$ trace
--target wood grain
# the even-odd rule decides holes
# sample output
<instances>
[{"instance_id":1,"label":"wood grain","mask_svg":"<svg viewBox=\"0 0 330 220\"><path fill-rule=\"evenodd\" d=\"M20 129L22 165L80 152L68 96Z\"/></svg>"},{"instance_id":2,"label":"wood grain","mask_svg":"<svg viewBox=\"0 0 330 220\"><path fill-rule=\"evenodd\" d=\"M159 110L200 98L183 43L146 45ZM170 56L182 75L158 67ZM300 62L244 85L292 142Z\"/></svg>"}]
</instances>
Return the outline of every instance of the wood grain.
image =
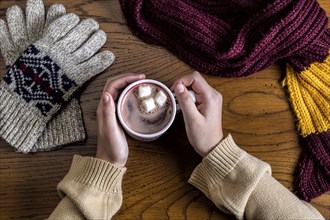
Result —
<instances>
[{"instance_id":1,"label":"wood grain","mask_svg":"<svg viewBox=\"0 0 330 220\"><path fill-rule=\"evenodd\" d=\"M67 172L74 154L94 156L96 146L96 118L95 111L103 87L108 77L129 72L145 73L148 78L159 80L169 86L181 75L191 72L191 68L161 47L146 44L132 35L123 18L118 0L78 0L74 1L64 0L45 0L46 7L54 3L63 3L69 12L75 13L83 18L92 17L99 22L102 29L107 33L108 39L104 49L109 49L116 54L116 62L103 73L91 81L82 92L80 99L88 135L86 143L72 144L56 151L23 155L15 152L4 140L0 139L0 219L44 219L50 214L60 200L56 190L56 185ZM182 117L178 115L177 119L167 134L155 142L143 143L128 138L130 149L127 173L123 182L124 201L121 209L114 219L234 219L233 216L222 213L199 191L187 183L190 174L201 159L192 149L186 138ZM293 181L301 149L299 145L294 116L290 108L286 92L281 85L282 74L279 66L273 65L265 70L244 78L232 79L205 76L206 80L224 96L223 125L226 133L231 133L241 147L256 157L270 164L273 170L273 176L289 189L293 191ZM330 220L330 194L326 193L310 203ZM7 7L17 4L24 8L26 1L0 0L0 18L4 19ZM330 14L330 0L319 0L322 7ZM4 61L0 58L0 77L5 73Z\"/></svg>"}]
</instances>

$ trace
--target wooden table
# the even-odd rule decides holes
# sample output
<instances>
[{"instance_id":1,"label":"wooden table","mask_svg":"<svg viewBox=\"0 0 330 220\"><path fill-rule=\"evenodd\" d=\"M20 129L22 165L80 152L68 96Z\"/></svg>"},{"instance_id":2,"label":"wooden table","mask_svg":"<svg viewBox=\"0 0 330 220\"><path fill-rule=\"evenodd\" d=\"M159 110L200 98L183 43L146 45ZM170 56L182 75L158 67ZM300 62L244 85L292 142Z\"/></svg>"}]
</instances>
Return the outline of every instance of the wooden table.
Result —
<instances>
[{"instance_id":1,"label":"wooden table","mask_svg":"<svg viewBox=\"0 0 330 220\"><path fill-rule=\"evenodd\" d=\"M149 78L158 80L170 86L177 77L192 71L192 69L163 48L146 44L132 35L123 17L118 0L99 0L95 1L81 0L72 1L66 0L46 0L45 4L47 7L53 3L63 3L69 12L75 13L83 18L91 17L100 22L100 27L107 33L108 39L104 48L109 49L116 54L116 62L103 73L91 81L83 92L80 99L88 135L86 143L72 144L56 151L30 154L16 153L4 140L0 139L0 219L44 219L50 214L60 200L56 190L56 185L67 172L74 154L94 156L96 146L96 116L95 112L103 86L110 76L131 72L145 73ZM123 182L124 200L121 209L114 219L233 219L233 217L222 213L198 190L187 183L190 174L201 159L193 150L186 138L182 117L179 115L168 133L155 142L143 143L128 138L130 153L127 165L128 170ZM224 96L223 116L223 126L226 133L231 133L238 144L249 153L271 165L274 177L289 189L293 191L293 178L301 150L299 144L293 115L288 102L288 97L281 85L281 75L279 66L273 65L265 70L244 78L222 78L205 76L206 80ZM326 218L330 219L330 194L326 193L311 202ZM5 19L6 8L15 4L25 8L25 0L0 0L0 18ZM322 7L330 14L330 0L319 0ZM0 63L1 77L5 72L4 62L1 57Z\"/></svg>"}]
</instances>

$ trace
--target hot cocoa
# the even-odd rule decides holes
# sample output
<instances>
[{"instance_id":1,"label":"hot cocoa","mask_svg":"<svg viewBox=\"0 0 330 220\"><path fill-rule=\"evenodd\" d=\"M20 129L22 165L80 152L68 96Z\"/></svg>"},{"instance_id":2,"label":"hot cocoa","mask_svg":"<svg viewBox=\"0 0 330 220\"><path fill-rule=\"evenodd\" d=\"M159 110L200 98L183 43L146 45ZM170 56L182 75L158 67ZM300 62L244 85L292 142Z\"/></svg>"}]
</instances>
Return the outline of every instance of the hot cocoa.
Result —
<instances>
[{"instance_id":1,"label":"hot cocoa","mask_svg":"<svg viewBox=\"0 0 330 220\"><path fill-rule=\"evenodd\" d=\"M121 109L122 118L127 126L134 131L143 134L150 134L155 133L162 130L170 121L173 114L173 109L170 97L169 96L166 91L157 85L150 83L146 83L144 84L139 84L131 88L125 95L122 102Z\"/></svg>"}]
</instances>

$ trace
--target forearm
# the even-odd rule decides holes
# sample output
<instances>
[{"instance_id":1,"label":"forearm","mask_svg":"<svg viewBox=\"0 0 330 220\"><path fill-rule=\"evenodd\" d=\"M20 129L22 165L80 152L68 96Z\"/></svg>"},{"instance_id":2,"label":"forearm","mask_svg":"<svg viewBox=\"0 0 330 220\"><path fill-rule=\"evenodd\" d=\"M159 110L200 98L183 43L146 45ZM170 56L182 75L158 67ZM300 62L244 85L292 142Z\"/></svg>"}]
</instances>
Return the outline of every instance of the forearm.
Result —
<instances>
[{"instance_id":1,"label":"forearm","mask_svg":"<svg viewBox=\"0 0 330 220\"><path fill-rule=\"evenodd\" d=\"M300 200L293 194L271 176L271 169L269 165L248 154L237 146L230 135L220 143L203 161L194 171L189 182L198 188L209 198L214 202L217 207L226 212L232 213L239 219L247 218L248 219L311 219L322 219L322 216L310 205Z\"/></svg>"},{"instance_id":2,"label":"forearm","mask_svg":"<svg viewBox=\"0 0 330 220\"><path fill-rule=\"evenodd\" d=\"M53 212L49 218L50 219L76 218L99 219L111 219L114 214L118 211L122 203L122 193L121 188L123 176L127 168L119 168L103 160L89 157L74 156L70 170L64 178L58 185L58 191L62 199L62 200Z\"/></svg>"}]
</instances>

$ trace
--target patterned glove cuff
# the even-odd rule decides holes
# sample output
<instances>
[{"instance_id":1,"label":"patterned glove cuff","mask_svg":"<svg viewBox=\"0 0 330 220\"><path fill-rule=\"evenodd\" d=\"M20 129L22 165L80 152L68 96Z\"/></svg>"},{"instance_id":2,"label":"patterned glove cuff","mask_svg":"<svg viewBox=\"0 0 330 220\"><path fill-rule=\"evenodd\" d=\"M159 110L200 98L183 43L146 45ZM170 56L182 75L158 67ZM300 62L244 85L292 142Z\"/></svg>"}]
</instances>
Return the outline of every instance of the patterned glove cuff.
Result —
<instances>
[{"instance_id":1,"label":"patterned glove cuff","mask_svg":"<svg viewBox=\"0 0 330 220\"><path fill-rule=\"evenodd\" d=\"M9 92L6 88L7 87L5 82L1 81L0 86L0 136L12 146L18 150L24 153L28 153L37 140L40 135L45 127L46 119L40 112L33 108L20 101L20 98L16 96Z\"/></svg>"}]
</instances>

